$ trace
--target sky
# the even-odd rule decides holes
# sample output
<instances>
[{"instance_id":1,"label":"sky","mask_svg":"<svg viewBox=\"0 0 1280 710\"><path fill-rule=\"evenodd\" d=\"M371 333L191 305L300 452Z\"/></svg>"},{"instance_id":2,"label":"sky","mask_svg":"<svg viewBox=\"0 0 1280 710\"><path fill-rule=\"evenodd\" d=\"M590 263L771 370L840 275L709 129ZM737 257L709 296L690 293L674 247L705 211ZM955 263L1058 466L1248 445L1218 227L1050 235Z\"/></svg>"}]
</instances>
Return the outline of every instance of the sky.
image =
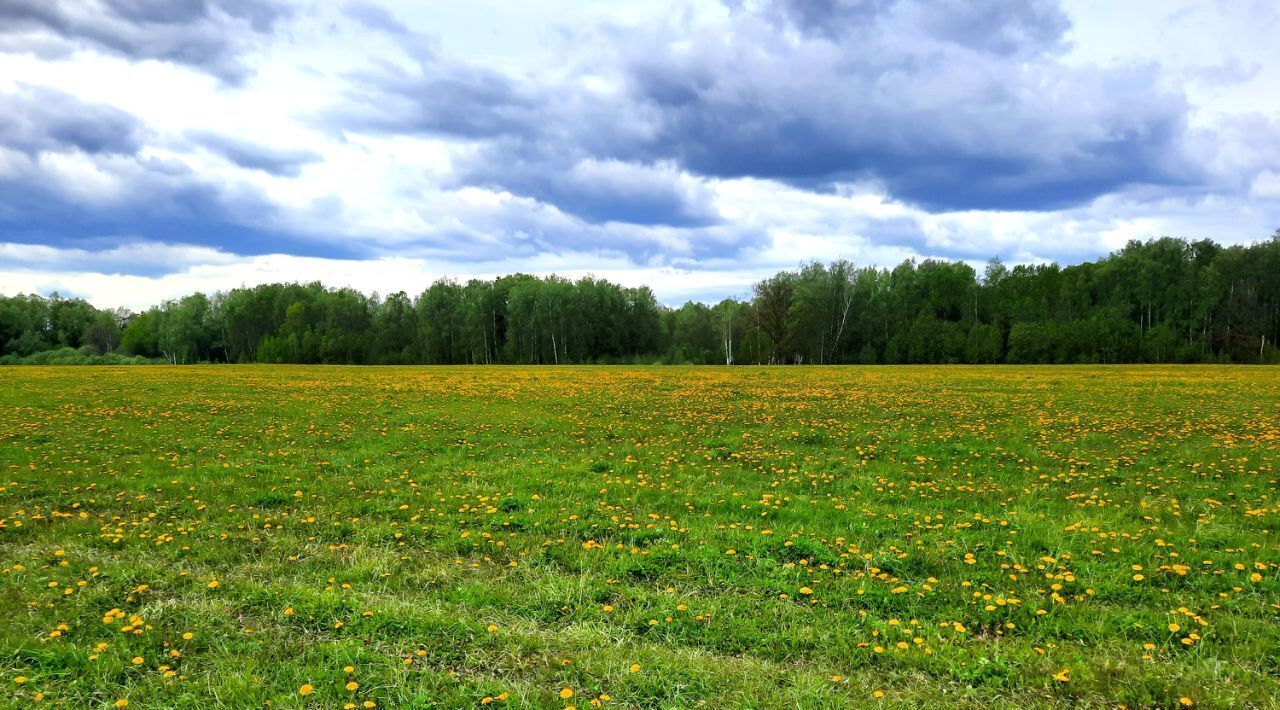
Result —
<instances>
[{"instance_id":1,"label":"sky","mask_svg":"<svg viewBox=\"0 0 1280 710\"><path fill-rule=\"evenodd\" d=\"M1280 17L1274 0L749 0L349 0L0 0L0 293L50 293L139 310L173 297L277 281L314 281L379 293L419 293L436 278L486 278L515 272L603 277L627 285L650 285L665 304L743 295L762 277L817 259L890 266L909 258L1075 263L1100 257L1133 239L1172 236L1247 244L1280 229Z\"/></svg>"}]
</instances>

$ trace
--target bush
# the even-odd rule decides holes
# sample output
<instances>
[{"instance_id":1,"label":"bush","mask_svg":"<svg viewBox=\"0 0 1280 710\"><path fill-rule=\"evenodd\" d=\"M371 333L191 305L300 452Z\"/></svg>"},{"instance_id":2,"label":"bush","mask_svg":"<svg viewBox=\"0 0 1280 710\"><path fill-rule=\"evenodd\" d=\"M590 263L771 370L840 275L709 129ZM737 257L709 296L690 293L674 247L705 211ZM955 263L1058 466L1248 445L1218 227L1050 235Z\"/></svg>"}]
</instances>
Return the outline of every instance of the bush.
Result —
<instances>
[{"instance_id":1,"label":"bush","mask_svg":"<svg viewBox=\"0 0 1280 710\"><path fill-rule=\"evenodd\" d=\"M0 357L0 365L131 365L160 363L164 361L136 356L128 356L115 353L100 355L69 347L63 347L58 349L39 351L26 356L11 355Z\"/></svg>"}]
</instances>

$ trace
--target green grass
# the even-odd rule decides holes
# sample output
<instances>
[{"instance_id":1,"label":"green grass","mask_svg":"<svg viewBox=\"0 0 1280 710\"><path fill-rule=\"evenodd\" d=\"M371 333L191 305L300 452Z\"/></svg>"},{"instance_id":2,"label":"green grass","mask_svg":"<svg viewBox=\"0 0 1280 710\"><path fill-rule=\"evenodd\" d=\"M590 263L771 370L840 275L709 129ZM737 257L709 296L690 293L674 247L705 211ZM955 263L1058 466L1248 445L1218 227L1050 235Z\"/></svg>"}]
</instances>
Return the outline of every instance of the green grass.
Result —
<instances>
[{"instance_id":1,"label":"green grass","mask_svg":"<svg viewBox=\"0 0 1280 710\"><path fill-rule=\"evenodd\" d=\"M0 369L0 696L16 707L34 700L65 707L283 707L470 707L494 697L492 707L921 707L1177 707L1183 698L1199 707L1280 706L1280 485L1280 371L1221 367L689 368L503 368L154 367Z\"/></svg>"}]
</instances>

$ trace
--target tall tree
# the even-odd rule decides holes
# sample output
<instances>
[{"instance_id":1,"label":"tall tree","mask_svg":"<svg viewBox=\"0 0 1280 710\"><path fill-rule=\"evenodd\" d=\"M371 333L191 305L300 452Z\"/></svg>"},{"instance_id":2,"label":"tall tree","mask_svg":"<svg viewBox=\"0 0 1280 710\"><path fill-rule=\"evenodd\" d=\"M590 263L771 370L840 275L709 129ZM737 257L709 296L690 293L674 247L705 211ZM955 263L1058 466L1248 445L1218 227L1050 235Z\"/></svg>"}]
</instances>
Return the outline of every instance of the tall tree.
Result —
<instances>
[{"instance_id":1,"label":"tall tree","mask_svg":"<svg viewBox=\"0 0 1280 710\"><path fill-rule=\"evenodd\" d=\"M792 327L791 314L795 296L797 276L791 272L782 272L755 285L753 302L754 312L758 326L768 339L771 347L768 360L770 364L779 364L791 361L794 355L792 346L795 334Z\"/></svg>"}]
</instances>

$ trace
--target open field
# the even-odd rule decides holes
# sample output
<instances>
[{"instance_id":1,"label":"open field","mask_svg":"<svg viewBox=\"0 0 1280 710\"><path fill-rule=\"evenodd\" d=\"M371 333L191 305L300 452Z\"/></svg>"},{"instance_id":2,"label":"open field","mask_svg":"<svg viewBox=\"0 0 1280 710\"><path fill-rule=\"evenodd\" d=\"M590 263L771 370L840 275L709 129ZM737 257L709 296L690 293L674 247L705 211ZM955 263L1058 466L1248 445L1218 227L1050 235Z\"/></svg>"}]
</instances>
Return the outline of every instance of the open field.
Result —
<instances>
[{"instance_id":1,"label":"open field","mask_svg":"<svg viewBox=\"0 0 1280 710\"><path fill-rule=\"evenodd\" d=\"M691 368L13 368L0 375L0 699L73 707L324 707L712 707L1117 706L1280 706L1280 370L1222 367Z\"/></svg>"}]
</instances>

